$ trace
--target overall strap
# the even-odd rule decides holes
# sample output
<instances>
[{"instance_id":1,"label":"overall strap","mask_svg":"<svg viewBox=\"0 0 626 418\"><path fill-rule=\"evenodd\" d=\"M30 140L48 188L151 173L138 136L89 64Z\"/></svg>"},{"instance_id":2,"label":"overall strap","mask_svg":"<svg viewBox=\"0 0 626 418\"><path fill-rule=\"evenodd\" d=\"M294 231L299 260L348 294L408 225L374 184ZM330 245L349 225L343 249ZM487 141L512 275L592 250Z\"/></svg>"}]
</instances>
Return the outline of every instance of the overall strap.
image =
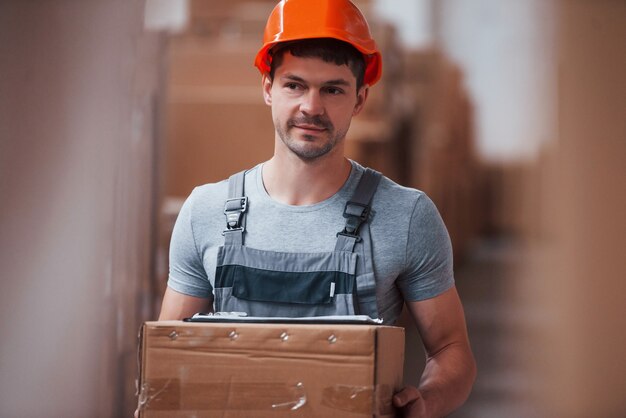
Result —
<instances>
[{"instance_id":1,"label":"overall strap","mask_svg":"<svg viewBox=\"0 0 626 418\"><path fill-rule=\"evenodd\" d=\"M223 233L224 237L225 245L243 245L243 234L245 230L245 215L248 205L248 199L244 194L244 180L246 171L242 171L231 176L228 181L228 198L225 204L224 213L226 217L226 229Z\"/></svg>"},{"instance_id":2,"label":"overall strap","mask_svg":"<svg viewBox=\"0 0 626 418\"><path fill-rule=\"evenodd\" d=\"M359 227L369 219L371 202L381 178L381 173L367 168L363 174L352 197L346 204L343 215L346 219L346 225L342 232L338 233L335 251L344 251L353 252L357 243L363 239L359 234ZM376 283L373 268L371 248L371 243L363 248L370 248L368 255L364 253L362 262L365 268L356 278L356 302L355 306L357 314L364 314L374 318L379 318L376 294ZM367 240L371 240L367 229L363 233Z\"/></svg>"},{"instance_id":3,"label":"overall strap","mask_svg":"<svg viewBox=\"0 0 626 418\"><path fill-rule=\"evenodd\" d=\"M356 243L360 241L359 229L362 224L367 221L370 213L370 205L381 178L381 174L373 169L366 168L360 179L356 189L352 197L345 205L343 216L347 220L343 230L337 234L337 239L335 251L343 251L352 252Z\"/></svg>"}]
</instances>

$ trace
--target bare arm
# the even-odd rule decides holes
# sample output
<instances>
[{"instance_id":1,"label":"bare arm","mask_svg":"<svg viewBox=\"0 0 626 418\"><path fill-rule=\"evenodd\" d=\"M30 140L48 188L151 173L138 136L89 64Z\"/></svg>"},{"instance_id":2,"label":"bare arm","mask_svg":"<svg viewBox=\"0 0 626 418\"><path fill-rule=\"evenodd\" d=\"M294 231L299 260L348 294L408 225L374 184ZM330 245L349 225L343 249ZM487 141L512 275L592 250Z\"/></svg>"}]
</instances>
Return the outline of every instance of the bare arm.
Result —
<instances>
[{"instance_id":1,"label":"bare arm","mask_svg":"<svg viewBox=\"0 0 626 418\"><path fill-rule=\"evenodd\" d=\"M189 317L198 312L208 312L212 311L212 303L211 299L194 297L177 292L167 286L164 296L159 317L159 320L178 320Z\"/></svg>"},{"instance_id":2,"label":"bare arm","mask_svg":"<svg viewBox=\"0 0 626 418\"><path fill-rule=\"evenodd\" d=\"M394 396L394 404L402 409L406 417L415 418L444 416L463 404L468 397L476 376L476 365L469 343L463 309L455 287L434 298L416 302L407 302L407 306L416 324L425 346L427 357L426 365L418 388L407 387Z\"/></svg>"}]
</instances>

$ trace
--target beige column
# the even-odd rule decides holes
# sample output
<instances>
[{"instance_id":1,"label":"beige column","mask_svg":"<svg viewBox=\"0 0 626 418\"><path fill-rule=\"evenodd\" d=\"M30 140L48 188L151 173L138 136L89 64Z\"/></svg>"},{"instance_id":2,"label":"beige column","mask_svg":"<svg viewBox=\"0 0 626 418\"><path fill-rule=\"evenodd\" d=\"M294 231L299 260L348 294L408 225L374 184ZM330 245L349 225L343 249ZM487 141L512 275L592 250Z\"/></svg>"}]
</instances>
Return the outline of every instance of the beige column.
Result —
<instances>
[{"instance_id":1,"label":"beige column","mask_svg":"<svg viewBox=\"0 0 626 418\"><path fill-rule=\"evenodd\" d=\"M76 0L38 1L0 1L0 278L0 417L114 417L133 416L137 332L149 281L153 211L156 91L158 62L158 41L143 33L143 0L80 1Z\"/></svg>"},{"instance_id":2,"label":"beige column","mask_svg":"<svg viewBox=\"0 0 626 418\"><path fill-rule=\"evenodd\" d=\"M533 336L533 360L529 365L537 391L536 399L540 402L547 417L623 417L626 413L626 73L626 2L619 0L564 0L559 2L558 90L559 126L559 143L550 150L541 171L540 229L535 245L537 260L523 285L535 311L543 319Z\"/></svg>"}]
</instances>

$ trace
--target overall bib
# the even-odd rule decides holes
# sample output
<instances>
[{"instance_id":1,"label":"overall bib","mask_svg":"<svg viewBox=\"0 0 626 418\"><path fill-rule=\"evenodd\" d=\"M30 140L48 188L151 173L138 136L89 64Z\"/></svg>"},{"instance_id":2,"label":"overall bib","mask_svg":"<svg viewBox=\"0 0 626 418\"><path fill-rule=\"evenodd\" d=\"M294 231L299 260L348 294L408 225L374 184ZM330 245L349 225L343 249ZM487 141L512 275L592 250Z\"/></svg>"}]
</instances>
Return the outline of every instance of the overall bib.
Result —
<instances>
[{"instance_id":1,"label":"overall bib","mask_svg":"<svg viewBox=\"0 0 626 418\"><path fill-rule=\"evenodd\" d=\"M297 253L260 250L244 246L245 218L248 200L244 193L244 172L237 173L229 178L229 196L224 209L227 220L227 228L224 232L224 244L218 250L214 292L214 312L245 312L249 316L272 317L306 317L336 315L367 315L373 318L378 318L376 299L376 286L372 262L372 252L368 221L370 214L370 204L381 177L380 173L366 168L351 199L346 203L343 215L346 220L345 229L337 233L336 245L333 251L312 253Z\"/></svg>"}]
</instances>

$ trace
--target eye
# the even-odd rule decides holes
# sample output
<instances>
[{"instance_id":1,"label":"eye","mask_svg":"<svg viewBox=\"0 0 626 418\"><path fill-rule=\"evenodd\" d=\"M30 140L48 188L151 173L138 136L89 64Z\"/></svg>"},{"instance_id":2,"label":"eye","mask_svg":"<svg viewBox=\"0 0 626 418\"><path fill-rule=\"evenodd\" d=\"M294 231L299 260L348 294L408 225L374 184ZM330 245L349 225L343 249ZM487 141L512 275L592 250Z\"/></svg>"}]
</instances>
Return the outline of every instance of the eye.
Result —
<instances>
[{"instance_id":1,"label":"eye","mask_svg":"<svg viewBox=\"0 0 626 418\"><path fill-rule=\"evenodd\" d=\"M336 87L327 87L326 90L327 93L331 95L340 95L344 93L344 90L340 88Z\"/></svg>"},{"instance_id":2,"label":"eye","mask_svg":"<svg viewBox=\"0 0 626 418\"><path fill-rule=\"evenodd\" d=\"M288 82L284 84L284 86L285 88L291 90L298 90L302 89L302 86L299 84L295 82Z\"/></svg>"}]
</instances>

